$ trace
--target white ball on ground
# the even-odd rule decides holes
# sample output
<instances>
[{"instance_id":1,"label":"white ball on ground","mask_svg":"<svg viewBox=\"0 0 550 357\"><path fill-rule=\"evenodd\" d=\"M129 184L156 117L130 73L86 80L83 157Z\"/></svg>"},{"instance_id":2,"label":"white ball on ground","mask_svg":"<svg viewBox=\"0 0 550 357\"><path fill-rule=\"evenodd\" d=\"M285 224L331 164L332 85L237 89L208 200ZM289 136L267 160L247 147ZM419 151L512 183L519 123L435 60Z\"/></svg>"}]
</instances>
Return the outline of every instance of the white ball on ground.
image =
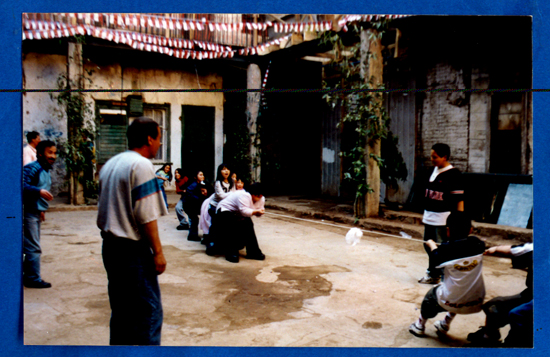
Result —
<instances>
[{"instance_id":1,"label":"white ball on ground","mask_svg":"<svg viewBox=\"0 0 550 357\"><path fill-rule=\"evenodd\" d=\"M362 235L363 237L363 232L358 228L351 228L346 235L345 239L347 243L353 246L354 246L360 242Z\"/></svg>"}]
</instances>

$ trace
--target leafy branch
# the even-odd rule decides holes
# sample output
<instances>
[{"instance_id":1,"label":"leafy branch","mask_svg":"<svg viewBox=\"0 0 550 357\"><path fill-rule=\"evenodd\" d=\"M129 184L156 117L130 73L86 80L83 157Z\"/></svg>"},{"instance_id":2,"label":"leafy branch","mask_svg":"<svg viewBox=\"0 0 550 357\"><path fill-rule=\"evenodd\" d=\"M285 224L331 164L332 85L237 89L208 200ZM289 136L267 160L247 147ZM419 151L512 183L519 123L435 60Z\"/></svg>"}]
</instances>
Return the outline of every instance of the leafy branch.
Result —
<instances>
[{"instance_id":1,"label":"leafy branch","mask_svg":"<svg viewBox=\"0 0 550 357\"><path fill-rule=\"evenodd\" d=\"M97 194L97 184L93 179L93 173L95 169L95 152L93 144L97 134L98 125L96 120L93 116L92 104L87 99L86 95L82 93L71 91L71 89L82 88L82 83L85 81L92 83L91 79L85 76L81 76L76 81L70 80L65 72L59 76L57 80L57 88L63 90L57 94L50 93L50 98L57 103L56 115L61 120L66 119L68 130L67 138L59 142L59 154L64 159L66 171L71 179L76 178L80 184L84 186L86 196L90 198L95 198ZM91 171L92 175L85 175ZM86 73L91 76L91 71Z\"/></svg>"},{"instance_id":2,"label":"leafy branch","mask_svg":"<svg viewBox=\"0 0 550 357\"><path fill-rule=\"evenodd\" d=\"M407 173L403 159L397 148L397 139L389 129L390 120L384 105L383 93L371 91L373 89L384 89L383 85L375 86L372 78L365 79L364 64L374 57L371 51L362 54L360 35L364 27L360 23L351 27L351 32L344 35L337 33L325 33L321 39L321 45L332 44L334 59L325 72L329 74L323 82L324 89L345 90L336 92L329 92L322 97L335 109L340 103L344 113L338 127L344 126L353 130L352 141L350 148L341 152L340 156L347 159L343 162L348 163L344 170L344 179L352 184L355 190L354 214L357 218L365 216L364 201L365 195L375 192L367 182L367 170L369 158L374 160L381 169L381 178L387 185L396 185L398 179L406 179ZM389 21L384 19L370 24L369 41L381 39ZM370 152L369 147L374 147L377 142L382 142L384 149L391 148L382 152L381 156Z\"/></svg>"}]
</instances>

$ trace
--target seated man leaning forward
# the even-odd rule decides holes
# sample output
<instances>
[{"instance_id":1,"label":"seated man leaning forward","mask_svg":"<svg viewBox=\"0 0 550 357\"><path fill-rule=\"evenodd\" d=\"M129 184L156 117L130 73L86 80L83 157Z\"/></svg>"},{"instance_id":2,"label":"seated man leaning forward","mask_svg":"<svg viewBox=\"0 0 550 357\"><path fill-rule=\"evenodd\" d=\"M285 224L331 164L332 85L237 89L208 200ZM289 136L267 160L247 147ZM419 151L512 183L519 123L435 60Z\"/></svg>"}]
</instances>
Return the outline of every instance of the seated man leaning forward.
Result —
<instances>
[{"instance_id":1,"label":"seated man leaning forward","mask_svg":"<svg viewBox=\"0 0 550 357\"><path fill-rule=\"evenodd\" d=\"M246 247L246 259L264 260L265 256L259 248L251 216L262 216L265 212L264 206L265 200L261 186L258 182L250 186L248 190L240 190L233 192L218 204L216 213L216 217L210 230L210 236L211 240L207 245L206 254L211 255L221 254L225 255L227 261L235 263L239 263L239 250Z\"/></svg>"},{"instance_id":2,"label":"seated man leaning forward","mask_svg":"<svg viewBox=\"0 0 550 357\"><path fill-rule=\"evenodd\" d=\"M430 268L443 268L443 283L432 288L425 296L421 306L419 319L410 325L409 330L413 335L420 337L425 336L425 327L427 320L434 317L441 312L446 312L444 319L436 321L434 325L438 335L445 335L449 330L452 321L457 314L471 314L481 311L485 293L485 288L482 273L482 260L486 245L479 238L469 235L471 231L471 222L463 212L453 212L446 220L449 241L443 243L438 246L433 240L429 240L424 243L430 248Z\"/></svg>"}]
</instances>

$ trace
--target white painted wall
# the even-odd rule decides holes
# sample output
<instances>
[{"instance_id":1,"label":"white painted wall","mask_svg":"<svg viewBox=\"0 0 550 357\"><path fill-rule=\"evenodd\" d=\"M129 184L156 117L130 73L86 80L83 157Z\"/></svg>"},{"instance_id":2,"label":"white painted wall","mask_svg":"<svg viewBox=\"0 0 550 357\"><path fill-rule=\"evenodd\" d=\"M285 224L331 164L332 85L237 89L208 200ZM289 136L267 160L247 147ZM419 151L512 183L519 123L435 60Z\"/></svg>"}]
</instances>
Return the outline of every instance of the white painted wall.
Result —
<instances>
[{"instance_id":1,"label":"white painted wall","mask_svg":"<svg viewBox=\"0 0 550 357\"><path fill-rule=\"evenodd\" d=\"M119 64L98 69L91 66L87 69L94 69L92 76L92 88L152 89L195 89L222 88L222 77L216 74L212 74L205 76L198 76L194 73L169 70L153 69L124 68L123 74ZM215 130L214 134L215 152L215 168L223 161L223 106L224 98L223 93L158 92L142 92L143 102L151 104L170 104L170 160L173 164L172 173L174 173L175 168L182 167L181 152L182 135L181 126L182 105L190 105L215 107ZM114 100L118 101L125 100L126 96L134 93L123 93L105 92L103 93L92 93L93 100ZM174 182L173 180L169 190L175 190ZM154 169L161 168L160 163Z\"/></svg>"},{"instance_id":2,"label":"white painted wall","mask_svg":"<svg viewBox=\"0 0 550 357\"><path fill-rule=\"evenodd\" d=\"M215 73L199 76L193 73L172 70L154 69L124 68L123 73L120 65L112 65L100 67L92 63L87 63L85 69L94 71L91 77L92 85L85 88L90 89L196 89L223 88L222 77ZM215 166L219 165L223 158L223 107L224 97L223 93L146 92L141 94L145 103L170 105L170 160L173 164L173 169L182 166L181 155L181 105L211 106L215 108ZM28 93L23 95L23 128L25 132L34 130L40 132L42 139L66 139L66 132L67 122L55 117L56 103L50 99L49 93ZM60 74L66 71L66 56L50 55L30 53L23 57L24 89L56 89L56 81ZM89 94L91 100L102 100L125 101L125 97L134 93L98 92ZM64 174L62 160L59 160L57 173L52 174L56 194L67 189L62 187ZM172 181L171 189L175 189ZM160 164L155 166L160 169Z\"/></svg>"},{"instance_id":3,"label":"white painted wall","mask_svg":"<svg viewBox=\"0 0 550 357\"><path fill-rule=\"evenodd\" d=\"M23 132L22 139L26 145L26 132L35 131L39 132L42 140L66 140L67 128L67 122L65 118L59 117L60 112L56 111L57 107L56 102L50 98L50 94L46 92L22 93L22 108L23 110L22 121ZM58 55L51 55L31 53L23 56L23 87L27 89L57 89L57 80L60 74L66 71L66 57ZM51 172L52 178L52 194L56 195L62 191L67 191L68 187L64 186L65 166L62 159L58 159Z\"/></svg>"}]
</instances>

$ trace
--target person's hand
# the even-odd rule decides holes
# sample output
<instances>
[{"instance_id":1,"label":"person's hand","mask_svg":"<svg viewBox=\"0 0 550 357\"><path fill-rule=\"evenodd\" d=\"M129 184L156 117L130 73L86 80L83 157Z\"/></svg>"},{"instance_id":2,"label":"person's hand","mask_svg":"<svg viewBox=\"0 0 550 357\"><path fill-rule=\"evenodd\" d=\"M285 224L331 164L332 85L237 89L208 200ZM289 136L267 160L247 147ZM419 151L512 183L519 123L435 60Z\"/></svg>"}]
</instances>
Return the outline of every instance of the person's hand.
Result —
<instances>
[{"instance_id":1,"label":"person's hand","mask_svg":"<svg viewBox=\"0 0 550 357\"><path fill-rule=\"evenodd\" d=\"M45 220L45 213L46 212L42 211L40 213L40 221L44 222Z\"/></svg>"},{"instance_id":2,"label":"person's hand","mask_svg":"<svg viewBox=\"0 0 550 357\"><path fill-rule=\"evenodd\" d=\"M40 196L48 201L54 200L53 199L53 195L48 191L44 189L41 189L40 192Z\"/></svg>"},{"instance_id":3,"label":"person's hand","mask_svg":"<svg viewBox=\"0 0 550 357\"><path fill-rule=\"evenodd\" d=\"M430 248L432 250L436 249L437 248L437 244L432 239L428 239L430 240L424 242L424 244Z\"/></svg>"},{"instance_id":4,"label":"person's hand","mask_svg":"<svg viewBox=\"0 0 550 357\"><path fill-rule=\"evenodd\" d=\"M254 211L254 215L258 216L259 217L263 215L265 213L265 209L261 209Z\"/></svg>"},{"instance_id":5,"label":"person's hand","mask_svg":"<svg viewBox=\"0 0 550 357\"><path fill-rule=\"evenodd\" d=\"M167 265L167 262L162 252L160 253L155 255L154 258L155 268L158 275L162 274L165 270Z\"/></svg>"},{"instance_id":6,"label":"person's hand","mask_svg":"<svg viewBox=\"0 0 550 357\"><path fill-rule=\"evenodd\" d=\"M495 247L492 247L485 250L484 255L494 255L496 253L497 249L496 245Z\"/></svg>"}]
</instances>

